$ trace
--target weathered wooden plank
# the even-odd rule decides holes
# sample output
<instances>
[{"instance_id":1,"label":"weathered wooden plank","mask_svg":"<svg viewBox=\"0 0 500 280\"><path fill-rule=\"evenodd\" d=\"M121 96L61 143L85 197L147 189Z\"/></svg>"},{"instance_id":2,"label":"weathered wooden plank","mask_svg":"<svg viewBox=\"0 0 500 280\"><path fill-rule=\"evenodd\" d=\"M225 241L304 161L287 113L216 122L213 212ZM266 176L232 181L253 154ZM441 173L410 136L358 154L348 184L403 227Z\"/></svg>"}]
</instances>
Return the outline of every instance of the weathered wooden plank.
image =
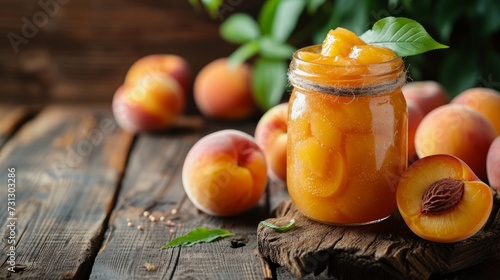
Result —
<instances>
[{"instance_id":1,"label":"weathered wooden plank","mask_svg":"<svg viewBox=\"0 0 500 280\"><path fill-rule=\"evenodd\" d=\"M5 143L28 116L30 112L28 108L23 106L7 105L0 105L0 149Z\"/></svg>"},{"instance_id":2,"label":"weathered wooden plank","mask_svg":"<svg viewBox=\"0 0 500 280\"><path fill-rule=\"evenodd\" d=\"M122 175L132 137L118 129L110 114L110 110L50 107L44 110L34 119L29 122L5 145L0 154L0 193L1 205L7 205L8 193L6 185L10 173L8 168L15 168L15 196L12 215L5 210L0 212L0 222L15 222L15 230L11 232L9 227L2 227L3 243L1 250L0 278L27 279L53 279L84 278L88 277L93 260L101 243L111 208L114 204L118 183ZM15 264L18 272L14 274L9 271L12 265L10 257L5 257L11 252L15 252ZM9 246L10 236L14 236L16 241L14 250Z\"/></svg>"},{"instance_id":3,"label":"weathered wooden plank","mask_svg":"<svg viewBox=\"0 0 500 280\"><path fill-rule=\"evenodd\" d=\"M126 71L134 61L145 55L156 53L168 53L182 55L191 64L193 76L206 64L217 58L229 55L237 46L224 41L219 34L219 24L232 13L252 10L256 12L264 0L244 1L229 1L220 14L221 18L209 19L206 12L196 12L187 0L173 1L74 0L36 1L3 0L0 12L0 33L4 35L0 48L0 68L0 92L0 101L23 102L110 102L114 91L123 81Z\"/></svg>"},{"instance_id":4,"label":"weathered wooden plank","mask_svg":"<svg viewBox=\"0 0 500 280\"><path fill-rule=\"evenodd\" d=\"M260 206L241 216L223 219L211 217L198 211L185 195L181 180L181 171L185 156L194 143L205 134L226 127L232 124L206 124L202 130L192 131L173 131L162 134L140 135L131 154L124 181L113 216L111 218L106 240L97 257L91 275L92 279L227 279L262 279L271 275L258 253L257 248L256 230L258 222L267 216L264 197ZM234 232L236 236L205 244L200 244L190 247L159 250L160 247L176 236L182 235L200 226L212 228L223 228ZM147 210L157 219L164 215L165 221L152 222L141 214ZM247 245L237 248L231 248L231 239L241 239ZM169 220L183 227L170 227L165 224ZM255 123L247 126L246 132L253 133ZM148 270L145 264L153 264L155 269ZM128 219L134 227L127 227ZM141 232L136 227L140 225L144 228Z\"/></svg>"},{"instance_id":5,"label":"weathered wooden plank","mask_svg":"<svg viewBox=\"0 0 500 280\"><path fill-rule=\"evenodd\" d=\"M276 210L276 217L268 221L278 224L284 224L294 217L297 228L286 233L279 233L262 226L258 226L258 241L260 253L272 262L285 267L298 277L320 273L326 270L329 276L344 279L426 279L432 277L436 279L481 279L487 274L489 279L500 279L500 271L491 267L499 263L500 255L500 195L496 194L493 212L487 224L478 234L464 241L445 244L426 241L414 235L397 214L380 223L359 227L336 227L313 222L300 214L291 201L284 201Z\"/></svg>"}]
</instances>

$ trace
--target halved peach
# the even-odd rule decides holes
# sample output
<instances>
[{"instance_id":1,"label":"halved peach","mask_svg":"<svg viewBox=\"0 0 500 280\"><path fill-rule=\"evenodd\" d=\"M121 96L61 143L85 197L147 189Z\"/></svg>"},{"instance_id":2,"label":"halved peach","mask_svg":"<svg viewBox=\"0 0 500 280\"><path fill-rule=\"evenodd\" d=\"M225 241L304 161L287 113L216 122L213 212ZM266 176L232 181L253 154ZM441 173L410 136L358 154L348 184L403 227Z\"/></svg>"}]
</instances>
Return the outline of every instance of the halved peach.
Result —
<instances>
[{"instance_id":1,"label":"halved peach","mask_svg":"<svg viewBox=\"0 0 500 280\"><path fill-rule=\"evenodd\" d=\"M438 242L457 242L468 238L474 235L484 226L490 215L493 203L493 197L491 189L477 177L465 162L452 155L440 154L425 157L416 161L403 174L399 182L397 190L397 201L399 212L410 229L417 235L427 240Z\"/></svg>"}]
</instances>

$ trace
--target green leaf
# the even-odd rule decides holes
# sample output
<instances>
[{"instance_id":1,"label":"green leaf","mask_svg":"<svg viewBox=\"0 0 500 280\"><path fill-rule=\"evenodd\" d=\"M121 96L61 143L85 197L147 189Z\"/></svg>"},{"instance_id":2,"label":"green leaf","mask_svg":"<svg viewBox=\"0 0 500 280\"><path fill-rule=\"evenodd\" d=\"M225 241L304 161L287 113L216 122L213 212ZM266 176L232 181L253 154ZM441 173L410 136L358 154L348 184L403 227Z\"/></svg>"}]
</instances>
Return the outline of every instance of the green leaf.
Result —
<instances>
[{"instance_id":1,"label":"green leaf","mask_svg":"<svg viewBox=\"0 0 500 280\"><path fill-rule=\"evenodd\" d=\"M236 66L242 63L251 57L259 52L260 46L259 41L254 40L246 43L241 46L237 49L228 57L229 63L232 66Z\"/></svg>"},{"instance_id":2,"label":"green leaf","mask_svg":"<svg viewBox=\"0 0 500 280\"><path fill-rule=\"evenodd\" d=\"M260 41L260 53L263 57L281 59L290 59L296 49L290 45L282 42L279 42L268 37L263 37Z\"/></svg>"},{"instance_id":3,"label":"green leaf","mask_svg":"<svg viewBox=\"0 0 500 280\"><path fill-rule=\"evenodd\" d=\"M315 13L321 5L322 5L327 1L325 0L310 0L308 1L307 10L309 14L311 14Z\"/></svg>"},{"instance_id":4,"label":"green leaf","mask_svg":"<svg viewBox=\"0 0 500 280\"><path fill-rule=\"evenodd\" d=\"M278 41L283 42L287 40L292 32L296 26L299 18L305 8L305 0L286 0L280 2L276 10L275 16L272 27L272 37Z\"/></svg>"},{"instance_id":5,"label":"green leaf","mask_svg":"<svg viewBox=\"0 0 500 280\"><path fill-rule=\"evenodd\" d=\"M252 86L254 95L254 99L259 107L263 110L266 111L279 103L285 91L287 80L287 65L284 60L279 60L260 57L255 62L253 67L252 82Z\"/></svg>"},{"instance_id":6,"label":"green leaf","mask_svg":"<svg viewBox=\"0 0 500 280\"><path fill-rule=\"evenodd\" d=\"M220 25L220 33L223 38L228 41L234 43L244 43L249 41L254 40L260 36L260 32L257 23L250 15L241 13L237 13L232 15Z\"/></svg>"},{"instance_id":7,"label":"green leaf","mask_svg":"<svg viewBox=\"0 0 500 280\"><path fill-rule=\"evenodd\" d=\"M424 27L417 22L408 18L398 17L387 17L378 21L373 25L372 29L367 31L359 37L369 44L383 46L393 50L400 56L410 56L419 54L436 49L448 48L448 46L438 43L425 31Z\"/></svg>"},{"instance_id":8,"label":"green leaf","mask_svg":"<svg viewBox=\"0 0 500 280\"><path fill-rule=\"evenodd\" d=\"M259 16L258 21L260 28L261 31L263 35L271 35L273 30L273 23L275 19L275 14L278 6L281 0L267 0L262 7Z\"/></svg>"},{"instance_id":9,"label":"green leaf","mask_svg":"<svg viewBox=\"0 0 500 280\"><path fill-rule=\"evenodd\" d=\"M209 13L212 18L216 18L218 12L223 0L201 0L201 1L205 8ZM191 2L192 4L192 1Z\"/></svg>"},{"instance_id":10,"label":"green leaf","mask_svg":"<svg viewBox=\"0 0 500 280\"><path fill-rule=\"evenodd\" d=\"M270 228L280 232L284 232L293 229L295 226L295 220L293 219L291 219L289 223L285 225L281 226L277 226L273 224L266 221L261 221L260 223Z\"/></svg>"},{"instance_id":11,"label":"green leaf","mask_svg":"<svg viewBox=\"0 0 500 280\"><path fill-rule=\"evenodd\" d=\"M229 236L233 236L234 234L228 231L221 229L208 229L204 227L201 227L191 231L185 235L176 238L172 240L159 249L164 249L179 246L191 246L198 243L205 242L211 242L217 239Z\"/></svg>"}]
</instances>

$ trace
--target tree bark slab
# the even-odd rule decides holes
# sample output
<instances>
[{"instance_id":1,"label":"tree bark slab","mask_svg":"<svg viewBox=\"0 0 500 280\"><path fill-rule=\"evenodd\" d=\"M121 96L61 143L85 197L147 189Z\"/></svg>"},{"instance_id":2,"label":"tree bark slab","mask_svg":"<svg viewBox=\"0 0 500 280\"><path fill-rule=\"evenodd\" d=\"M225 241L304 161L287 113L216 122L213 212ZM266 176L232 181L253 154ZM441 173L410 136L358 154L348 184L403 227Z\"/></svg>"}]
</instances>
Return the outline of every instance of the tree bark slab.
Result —
<instances>
[{"instance_id":1,"label":"tree bark slab","mask_svg":"<svg viewBox=\"0 0 500 280\"><path fill-rule=\"evenodd\" d=\"M427 279L433 277L448 276L458 271L473 267L485 261L499 262L500 256L500 196L497 192L494 198L495 202L491 216L483 229L471 238L455 243L439 243L427 241L413 234L404 222L397 211L389 218L379 223L364 226L350 227L332 226L315 222L301 215L290 200L283 201L276 209L274 214L276 218L266 220L277 225L287 224L292 218L296 220L296 228L286 232L278 232L260 224L257 233L259 252L271 262L287 268L297 277L301 278L309 274L318 275L326 270L329 276L342 279ZM493 270L490 277L500 277L500 272Z\"/></svg>"}]
</instances>

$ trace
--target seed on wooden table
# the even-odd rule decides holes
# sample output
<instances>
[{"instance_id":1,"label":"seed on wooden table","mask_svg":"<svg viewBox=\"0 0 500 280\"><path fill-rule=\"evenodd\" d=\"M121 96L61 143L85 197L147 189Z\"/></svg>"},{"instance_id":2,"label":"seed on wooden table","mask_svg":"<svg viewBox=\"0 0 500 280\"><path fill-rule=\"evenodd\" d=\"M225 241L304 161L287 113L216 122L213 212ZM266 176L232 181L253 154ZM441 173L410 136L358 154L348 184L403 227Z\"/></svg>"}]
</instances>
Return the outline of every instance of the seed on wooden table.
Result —
<instances>
[{"instance_id":1,"label":"seed on wooden table","mask_svg":"<svg viewBox=\"0 0 500 280\"><path fill-rule=\"evenodd\" d=\"M160 218L160 221L164 221L165 219L164 215L163 217L162 215Z\"/></svg>"},{"instance_id":2,"label":"seed on wooden table","mask_svg":"<svg viewBox=\"0 0 500 280\"><path fill-rule=\"evenodd\" d=\"M176 232L175 231L174 229L170 229L170 231L168 231L172 234Z\"/></svg>"},{"instance_id":3,"label":"seed on wooden table","mask_svg":"<svg viewBox=\"0 0 500 280\"><path fill-rule=\"evenodd\" d=\"M138 228L137 229L140 231L144 230L142 229L144 228L140 225L136 227Z\"/></svg>"},{"instance_id":4,"label":"seed on wooden table","mask_svg":"<svg viewBox=\"0 0 500 280\"><path fill-rule=\"evenodd\" d=\"M128 224L128 227L133 227L134 226L132 222L128 222L127 226Z\"/></svg>"},{"instance_id":5,"label":"seed on wooden table","mask_svg":"<svg viewBox=\"0 0 500 280\"><path fill-rule=\"evenodd\" d=\"M175 208L171 210L171 214L175 215L177 213L177 209Z\"/></svg>"},{"instance_id":6,"label":"seed on wooden table","mask_svg":"<svg viewBox=\"0 0 500 280\"><path fill-rule=\"evenodd\" d=\"M149 211L144 211L143 214L144 217L149 217L150 215Z\"/></svg>"},{"instance_id":7,"label":"seed on wooden table","mask_svg":"<svg viewBox=\"0 0 500 280\"><path fill-rule=\"evenodd\" d=\"M155 222L157 221L156 218L157 217L151 216L149 217L150 221Z\"/></svg>"}]
</instances>

